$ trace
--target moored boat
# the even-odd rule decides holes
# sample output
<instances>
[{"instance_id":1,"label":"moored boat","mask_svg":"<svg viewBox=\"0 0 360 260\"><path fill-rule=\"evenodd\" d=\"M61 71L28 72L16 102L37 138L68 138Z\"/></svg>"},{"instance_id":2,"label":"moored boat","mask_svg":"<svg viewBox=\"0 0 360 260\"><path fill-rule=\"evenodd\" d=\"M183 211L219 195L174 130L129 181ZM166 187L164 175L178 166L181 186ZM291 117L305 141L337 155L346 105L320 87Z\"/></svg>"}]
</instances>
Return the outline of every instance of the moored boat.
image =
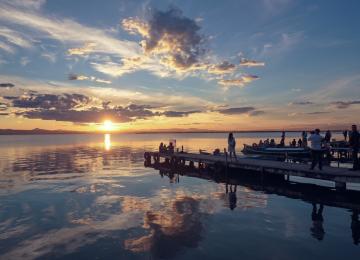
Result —
<instances>
[{"instance_id":1,"label":"moored boat","mask_svg":"<svg viewBox=\"0 0 360 260\"><path fill-rule=\"evenodd\" d=\"M286 157L286 156L301 157L309 157L310 155L310 150L309 148L297 147L287 147L289 146L281 147L275 147L257 146L253 146L244 144L244 149L243 147L242 153L246 154L261 155L281 156Z\"/></svg>"}]
</instances>

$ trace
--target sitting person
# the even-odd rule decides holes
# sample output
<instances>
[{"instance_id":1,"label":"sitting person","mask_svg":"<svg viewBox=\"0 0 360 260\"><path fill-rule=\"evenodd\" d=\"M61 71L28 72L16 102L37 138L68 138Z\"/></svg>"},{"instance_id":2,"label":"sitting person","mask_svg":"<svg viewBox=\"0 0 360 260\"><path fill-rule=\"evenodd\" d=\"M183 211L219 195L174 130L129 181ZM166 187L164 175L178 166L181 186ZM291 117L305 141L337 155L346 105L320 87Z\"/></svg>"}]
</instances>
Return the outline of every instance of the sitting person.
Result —
<instances>
[{"instance_id":1,"label":"sitting person","mask_svg":"<svg viewBox=\"0 0 360 260\"><path fill-rule=\"evenodd\" d=\"M272 147L276 146L275 140L273 139L271 139L270 142L270 146Z\"/></svg>"},{"instance_id":2,"label":"sitting person","mask_svg":"<svg viewBox=\"0 0 360 260\"><path fill-rule=\"evenodd\" d=\"M292 148L293 147L296 147L297 141L296 143L296 139L293 139L291 143Z\"/></svg>"},{"instance_id":3,"label":"sitting person","mask_svg":"<svg viewBox=\"0 0 360 260\"><path fill-rule=\"evenodd\" d=\"M259 142L259 146L263 146L264 144L262 140L262 138Z\"/></svg>"}]
</instances>

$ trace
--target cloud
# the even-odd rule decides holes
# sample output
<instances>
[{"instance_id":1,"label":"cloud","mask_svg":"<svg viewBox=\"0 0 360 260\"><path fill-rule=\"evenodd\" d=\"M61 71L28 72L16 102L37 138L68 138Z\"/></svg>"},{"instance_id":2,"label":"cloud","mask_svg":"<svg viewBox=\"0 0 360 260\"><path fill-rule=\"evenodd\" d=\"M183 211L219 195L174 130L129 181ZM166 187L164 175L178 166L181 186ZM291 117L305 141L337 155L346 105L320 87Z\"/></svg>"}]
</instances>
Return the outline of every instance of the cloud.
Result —
<instances>
[{"instance_id":1,"label":"cloud","mask_svg":"<svg viewBox=\"0 0 360 260\"><path fill-rule=\"evenodd\" d=\"M331 102L330 105L334 106L339 109L345 109L353 105L355 105L360 104L360 100L355 100L357 101L339 101Z\"/></svg>"},{"instance_id":2,"label":"cloud","mask_svg":"<svg viewBox=\"0 0 360 260\"><path fill-rule=\"evenodd\" d=\"M15 87L15 85L11 83L0 83L0 88L11 88Z\"/></svg>"},{"instance_id":3,"label":"cloud","mask_svg":"<svg viewBox=\"0 0 360 260\"><path fill-rule=\"evenodd\" d=\"M167 11L154 10L149 21L144 21L137 18L130 18L122 20L122 25L125 30L132 34L139 34L144 38L140 43L146 55L156 55L160 57L161 63L176 70L187 70L199 66L200 58L205 52L205 50L202 45L204 41L203 37L199 32L200 28L195 20L185 17L179 9L172 8Z\"/></svg>"},{"instance_id":4,"label":"cloud","mask_svg":"<svg viewBox=\"0 0 360 260\"><path fill-rule=\"evenodd\" d=\"M240 87L244 87L246 84L251 82L257 79L259 79L259 77L254 75L244 75L239 78L231 79L222 79L218 81L218 85L219 84L226 87L236 86Z\"/></svg>"},{"instance_id":5,"label":"cloud","mask_svg":"<svg viewBox=\"0 0 360 260\"><path fill-rule=\"evenodd\" d=\"M240 107L230 108L226 109L218 110L219 113L229 115L246 114L250 112L252 112L256 110L255 108L250 106L245 106L247 107Z\"/></svg>"},{"instance_id":6,"label":"cloud","mask_svg":"<svg viewBox=\"0 0 360 260\"><path fill-rule=\"evenodd\" d=\"M327 114L331 112L323 111L317 111L313 112L309 112L305 114L312 115Z\"/></svg>"},{"instance_id":7,"label":"cloud","mask_svg":"<svg viewBox=\"0 0 360 260\"><path fill-rule=\"evenodd\" d=\"M1 27L0 28L0 40L3 39L7 42L2 42L2 49L3 49L8 52L12 53L15 51L12 46L16 46L24 48L31 48L32 44L30 40L26 39L22 34L9 28L3 26Z\"/></svg>"},{"instance_id":8,"label":"cloud","mask_svg":"<svg viewBox=\"0 0 360 260\"><path fill-rule=\"evenodd\" d=\"M20 59L20 63L22 66L26 66L29 62L30 64L30 59L27 57L23 57Z\"/></svg>"},{"instance_id":9,"label":"cloud","mask_svg":"<svg viewBox=\"0 0 360 260\"><path fill-rule=\"evenodd\" d=\"M309 105L315 104L313 102L307 101L296 101L294 102L290 102L289 104L290 106L295 105L301 105L299 106L304 105L306 105L304 106Z\"/></svg>"},{"instance_id":10,"label":"cloud","mask_svg":"<svg viewBox=\"0 0 360 260\"><path fill-rule=\"evenodd\" d=\"M41 54L41 56L49 61L49 62L54 63L56 62L57 58L57 57L56 53L46 52L45 52Z\"/></svg>"},{"instance_id":11,"label":"cloud","mask_svg":"<svg viewBox=\"0 0 360 260\"><path fill-rule=\"evenodd\" d=\"M224 74L231 73L235 71L236 67L235 65L227 61L225 61L219 64L209 66L208 72L212 74Z\"/></svg>"},{"instance_id":12,"label":"cloud","mask_svg":"<svg viewBox=\"0 0 360 260\"><path fill-rule=\"evenodd\" d=\"M81 44L85 45L88 43L96 44L95 52L107 53L117 55L121 57L129 57L134 56L140 52L140 49L137 43L133 42L118 40L103 29L86 26L70 19L63 19L55 17L48 17L37 11L22 5L18 6L13 5L8 2L4 2L0 4L0 20L1 20L11 25L21 26L30 30L30 33L37 35L40 33L39 37L43 38L48 37L66 44Z\"/></svg>"},{"instance_id":13,"label":"cloud","mask_svg":"<svg viewBox=\"0 0 360 260\"><path fill-rule=\"evenodd\" d=\"M83 106L89 103L91 99L85 95L79 94L64 94L60 95L50 94L35 94L33 93L27 96L13 97L4 96L3 98L11 101L13 107L22 108L28 108L49 109L57 110L78 108Z\"/></svg>"},{"instance_id":14,"label":"cloud","mask_svg":"<svg viewBox=\"0 0 360 260\"><path fill-rule=\"evenodd\" d=\"M68 79L71 80L77 80L81 81L85 80L101 83L107 84L111 84L113 82L106 80L102 79L94 77L95 76L89 76L73 74L69 74Z\"/></svg>"},{"instance_id":15,"label":"cloud","mask_svg":"<svg viewBox=\"0 0 360 260\"><path fill-rule=\"evenodd\" d=\"M166 111L162 113L161 114L161 115L165 115L167 117L183 117L187 116L191 114L197 113L201 113L201 111L197 111L195 110L193 111L187 111L183 112L179 111Z\"/></svg>"},{"instance_id":16,"label":"cloud","mask_svg":"<svg viewBox=\"0 0 360 260\"><path fill-rule=\"evenodd\" d=\"M82 47L76 48L70 48L68 51L68 55L77 55L82 56L87 55L91 53L95 50L96 44L97 43L85 43Z\"/></svg>"},{"instance_id":17,"label":"cloud","mask_svg":"<svg viewBox=\"0 0 360 260\"><path fill-rule=\"evenodd\" d=\"M264 62L254 61L256 60L251 60L243 58L242 58L240 62L240 66L249 67L254 67L265 66L265 63Z\"/></svg>"},{"instance_id":18,"label":"cloud","mask_svg":"<svg viewBox=\"0 0 360 260\"><path fill-rule=\"evenodd\" d=\"M1 103L0 101L0 111L4 111L7 110L8 106L9 105L5 103Z\"/></svg>"}]
</instances>

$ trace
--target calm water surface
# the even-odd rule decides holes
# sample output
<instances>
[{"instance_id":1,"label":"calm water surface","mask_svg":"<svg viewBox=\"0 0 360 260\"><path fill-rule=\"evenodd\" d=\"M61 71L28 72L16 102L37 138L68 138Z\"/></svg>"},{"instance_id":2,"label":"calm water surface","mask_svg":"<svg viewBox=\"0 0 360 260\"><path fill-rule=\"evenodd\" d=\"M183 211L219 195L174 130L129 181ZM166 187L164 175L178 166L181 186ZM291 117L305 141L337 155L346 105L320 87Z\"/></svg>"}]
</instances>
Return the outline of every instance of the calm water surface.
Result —
<instances>
[{"instance_id":1,"label":"calm water surface","mask_svg":"<svg viewBox=\"0 0 360 260\"><path fill-rule=\"evenodd\" d=\"M143 151L157 149L159 143L173 138L188 151L196 151L200 148L210 150L227 147L225 134L165 134L133 135L57 135L35 136L0 136L0 259L241 259L360 259L360 225L355 208L360 206L350 202L338 203L334 201L311 196L304 199L308 191L289 185L285 187L270 186L262 187L254 183L227 186L223 183L196 177L164 175L152 168L144 168ZM241 151L242 143L256 143L259 138L271 137L280 138L278 133L248 134L235 134L237 141L237 150Z\"/></svg>"}]
</instances>

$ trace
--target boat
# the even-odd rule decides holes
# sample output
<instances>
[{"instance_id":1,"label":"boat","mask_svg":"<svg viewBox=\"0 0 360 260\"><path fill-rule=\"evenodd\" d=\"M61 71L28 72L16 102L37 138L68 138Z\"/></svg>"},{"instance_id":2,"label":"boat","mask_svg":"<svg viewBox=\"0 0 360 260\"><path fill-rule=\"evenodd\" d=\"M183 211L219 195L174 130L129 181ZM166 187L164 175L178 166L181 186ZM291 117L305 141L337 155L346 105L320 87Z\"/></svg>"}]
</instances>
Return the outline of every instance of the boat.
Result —
<instances>
[{"instance_id":1,"label":"boat","mask_svg":"<svg viewBox=\"0 0 360 260\"><path fill-rule=\"evenodd\" d=\"M283 147L277 147L257 146L253 146L244 144L244 149L243 147L242 153L248 155L267 155L271 156L288 157L300 157L305 158L310 157L310 148L294 147L285 146Z\"/></svg>"}]
</instances>

